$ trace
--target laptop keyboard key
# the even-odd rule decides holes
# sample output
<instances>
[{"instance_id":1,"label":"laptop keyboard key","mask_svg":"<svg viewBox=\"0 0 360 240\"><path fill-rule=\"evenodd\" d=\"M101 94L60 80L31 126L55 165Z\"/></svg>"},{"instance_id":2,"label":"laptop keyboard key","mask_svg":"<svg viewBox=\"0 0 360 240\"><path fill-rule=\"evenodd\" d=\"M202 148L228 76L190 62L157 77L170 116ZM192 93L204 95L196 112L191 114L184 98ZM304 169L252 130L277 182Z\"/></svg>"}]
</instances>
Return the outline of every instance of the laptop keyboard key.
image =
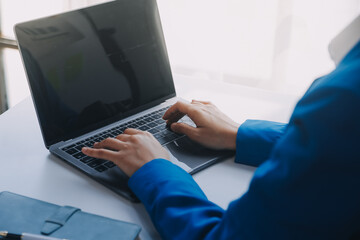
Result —
<instances>
[{"instance_id":1,"label":"laptop keyboard key","mask_svg":"<svg viewBox=\"0 0 360 240\"><path fill-rule=\"evenodd\" d=\"M157 139L161 137L164 137L160 132L152 135Z\"/></svg>"},{"instance_id":2,"label":"laptop keyboard key","mask_svg":"<svg viewBox=\"0 0 360 240\"><path fill-rule=\"evenodd\" d=\"M167 129L166 124L163 124L159 125L155 128L158 129L160 131L166 130Z\"/></svg>"},{"instance_id":3,"label":"laptop keyboard key","mask_svg":"<svg viewBox=\"0 0 360 240\"><path fill-rule=\"evenodd\" d=\"M73 157L77 158L75 159L80 159L86 156L87 155L85 155L81 152L74 154Z\"/></svg>"},{"instance_id":4,"label":"laptop keyboard key","mask_svg":"<svg viewBox=\"0 0 360 240\"><path fill-rule=\"evenodd\" d=\"M78 149L76 150L81 151L84 146L85 145L78 145L80 146L76 146L75 149Z\"/></svg>"},{"instance_id":5,"label":"laptop keyboard key","mask_svg":"<svg viewBox=\"0 0 360 240\"><path fill-rule=\"evenodd\" d=\"M103 165L101 165L95 168L95 170L97 170L99 172L103 172L107 170L108 168L105 166Z\"/></svg>"},{"instance_id":6,"label":"laptop keyboard key","mask_svg":"<svg viewBox=\"0 0 360 240\"><path fill-rule=\"evenodd\" d=\"M161 119L158 119L156 120L155 121L156 124L161 124L165 123L165 120Z\"/></svg>"},{"instance_id":7,"label":"laptop keyboard key","mask_svg":"<svg viewBox=\"0 0 360 240\"><path fill-rule=\"evenodd\" d=\"M146 124L146 122L142 120L140 120L136 123L139 124L140 126Z\"/></svg>"},{"instance_id":8,"label":"laptop keyboard key","mask_svg":"<svg viewBox=\"0 0 360 240\"><path fill-rule=\"evenodd\" d=\"M70 148L68 149L73 148L77 145L75 144L73 144L67 147Z\"/></svg>"},{"instance_id":9,"label":"laptop keyboard key","mask_svg":"<svg viewBox=\"0 0 360 240\"><path fill-rule=\"evenodd\" d=\"M176 134L173 134L165 136L165 138L167 141L171 141L176 139L180 136L174 135Z\"/></svg>"},{"instance_id":10,"label":"laptop keyboard key","mask_svg":"<svg viewBox=\"0 0 360 240\"><path fill-rule=\"evenodd\" d=\"M90 166L90 167L94 168L104 163L106 161L104 160L100 159L96 159L94 160L89 163L88 162L88 166Z\"/></svg>"},{"instance_id":11,"label":"laptop keyboard key","mask_svg":"<svg viewBox=\"0 0 360 240\"><path fill-rule=\"evenodd\" d=\"M165 137L161 137L157 138L157 139L161 145L166 143L167 141L168 143L168 139Z\"/></svg>"},{"instance_id":12,"label":"laptop keyboard key","mask_svg":"<svg viewBox=\"0 0 360 240\"><path fill-rule=\"evenodd\" d=\"M168 129L166 129L161 132L161 133L166 136L171 135L174 133Z\"/></svg>"},{"instance_id":13,"label":"laptop keyboard key","mask_svg":"<svg viewBox=\"0 0 360 240\"><path fill-rule=\"evenodd\" d=\"M149 117L148 117L143 120L147 123L152 121L153 120Z\"/></svg>"},{"instance_id":14,"label":"laptop keyboard key","mask_svg":"<svg viewBox=\"0 0 360 240\"><path fill-rule=\"evenodd\" d=\"M151 128L145 125L138 128L141 129L139 130L146 131L150 129Z\"/></svg>"},{"instance_id":15,"label":"laptop keyboard key","mask_svg":"<svg viewBox=\"0 0 360 240\"><path fill-rule=\"evenodd\" d=\"M89 143L91 142L86 142L84 145L84 146L89 147L93 147L93 144Z\"/></svg>"},{"instance_id":16,"label":"laptop keyboard key","mask_svg":"<svg viewBox=\"0 0 360 240\"><path fill-rule=\"evenodd\" d=\"M77 153L77 150L75 148L71 148L71 149L66 150L67 153L71 155Z\"/></svg>"},{"instance_id":17,"label":"laptop keyboard key","mask_svg":"<svg viewBox=\"0 0 360 240\"><path fill-rule=\"evenodd\" d=\"M140 126L134 123L132 124L131 124L127 127L130 128L136 128Z\"/></svg>"},{"instance_id":18,"label":"laptop keyboard key","mask_svg":"<svg viewBox=\"0 0 360 240\"><path fill-rule=\"evenodd\" d=\"M159 125L154 122L150 122L149 124L148 122L148 126L152 128L158 126L156 125Z\"/></svg>"},{"instance_id":19,"label":"laptop keyboard key","mask_svg":"<svg viewBox=\"0 0 360 240\"><path fill-rule=\"evenodd\" d=\"M158 129L154 128L152 129L151 129L148 131L152 134L158 133L160 131Z\"/></svg>"},{"instance_id":20,"label":"laptop keyboard key","mask_svg":"<svg viewBox=\"0 0 360 240\"><path fill-rule=\"evenodd\" d=\"M93 159L94 161L94 158L87 156L82 158L81 157L80 161L86 164L92 161Z\"/></svg>"},{"instance_id":21,"label":"laptop keyboard key","mask_svg":"<svg viewBox=\"0 0 360 240\"><path fill-rule=\"evenodd\" d=\"M104 164L104 165L109 168L110 168L117 166L112 162L109 161Z\"/></svg>"}]
</instances>

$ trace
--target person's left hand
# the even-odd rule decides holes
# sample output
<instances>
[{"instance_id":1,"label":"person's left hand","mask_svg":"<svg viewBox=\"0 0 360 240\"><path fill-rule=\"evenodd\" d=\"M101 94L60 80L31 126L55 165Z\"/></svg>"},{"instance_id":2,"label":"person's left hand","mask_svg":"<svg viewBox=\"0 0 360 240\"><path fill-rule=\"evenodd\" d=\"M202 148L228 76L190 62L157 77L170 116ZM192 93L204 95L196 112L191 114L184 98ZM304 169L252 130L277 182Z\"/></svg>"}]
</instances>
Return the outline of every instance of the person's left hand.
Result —
<instances>
[{"instance_id":1,"label":"person's left hand","mask_svg":"<svg viewBox=\"0 0 360 240\"><path fill-rule=\"evenodd\" d=\"M157 158L169 159L169 154L152 135L148 132L141 131L136 129L126 129L123 134L119 135L115 138L108 138L98 143L94 143L94 148L83 147L82 152L86 155L96 158L112 161L130 177L140 168L145 164L150 161Z\"/></svg>"}]
</instances>

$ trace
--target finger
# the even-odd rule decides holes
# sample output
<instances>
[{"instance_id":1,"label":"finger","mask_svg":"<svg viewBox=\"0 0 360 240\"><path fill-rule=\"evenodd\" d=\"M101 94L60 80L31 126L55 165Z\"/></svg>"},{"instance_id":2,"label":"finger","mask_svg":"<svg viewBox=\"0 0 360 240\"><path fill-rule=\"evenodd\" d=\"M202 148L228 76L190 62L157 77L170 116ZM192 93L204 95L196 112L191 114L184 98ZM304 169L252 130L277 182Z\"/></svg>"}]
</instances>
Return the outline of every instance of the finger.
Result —
<instances>
[{"instance_id":1,"label":"finger","mask_svg":"<svg viewBox=\"0 0 360 240\"><path fill-rule=\"evenodd\" d=\"M129 128L125 130L124 133L128 135L133 135L143 133L143 131L137 129L131 128Z\"/></svg>"},{"instance_id":2,"label":"finger","mask_svg":"<svg viewBox=\"0 0 360 240\"><path fill-rule=\"evenodd\" d=\"M117 136L116 135L116 139L117 139L124 142L128 141L128 140L130 136L131 135L127 134L123 133L124 134L121 134Z\"/></svg>"},{"instance_id":3,"label":"finger","mask_svg":"<svg viewBox=\"0 0 360 240\"><path fill-rule=\"evenodd\" d=\"M196 140L197 136L198 129L195 127L193 127L185 123L174 123L171 125L171 129L175 132L180 134L184 134L186 135L190 138L194 140Z\"/></svg>"},{"instance_id":4,"label":"finger","mask_svg":"<svg viewBox=\"0 0 360 240\"><path fill-rule=\"evenodd\" d=\"M91 157L100 159L109 160L113 162L115 162L117 158L117 152L115 152L111 150L103 149L104 148L99 149L84 147L82 150L82 152L86 155Z\"/></svg>"},{"instance_id":5,"label":"finger","mask_svg":"<svg viewBox=\"0 0 360 240\"><path fill-rule=\"evenodd\" d=\"M180 101L176 103L166 111L163 117L164 120L170 120L171 122L175 122L176 119L179 118L180 115L184 116L185 115L190 115L194 107L194 106L189 103L188 103Z\"/></svg>"},{"instance_id":6,"label":"finger","mask_svg":"<svg viewBox=\"0 0 360 240\"><path fill-rule=\"evenodd\" d=\"M103 148L113 150L114 150L118 151L122 149L123 142L117 139L113 138L108 138L98 143L96 143L94 144L94 148L98 148L96 149Z\"/></svg>"},{"instance_id":7,"label":"finger","mask_svg":"<svg viewBox=\"0 0 360 240\"><path fill-rule=\"evenodd\" d=\"M170 118L172 119L166 120L166 124L169 125L170 125L174 122L176 122L180 120L181 118L185 116L186 115L179 112L177 113L176 113Z\"/></svg>"},{"instance_id":8,"label":"finger","mask_svg":"<svg viewBox=\"0 0 360 240\"><path fill-rule=\"evenodd\" d=\"M187 103L180 101L179 101L173 105L164 113L163 118L165 120L169 119L170 118L175 114L180 114L178 113L186 114L187 111L186 108L191 106L189 105L191 104Z\"/></svg>"}]
</instances>

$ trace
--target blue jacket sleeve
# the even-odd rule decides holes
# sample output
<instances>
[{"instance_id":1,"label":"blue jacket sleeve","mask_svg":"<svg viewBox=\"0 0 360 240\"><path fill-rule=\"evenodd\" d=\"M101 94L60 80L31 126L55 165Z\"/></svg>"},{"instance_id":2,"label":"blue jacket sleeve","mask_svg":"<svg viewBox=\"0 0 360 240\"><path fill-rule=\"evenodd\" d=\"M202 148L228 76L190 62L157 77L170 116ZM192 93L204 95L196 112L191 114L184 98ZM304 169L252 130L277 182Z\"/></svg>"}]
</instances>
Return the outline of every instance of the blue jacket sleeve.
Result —
<instances>
[{"instance_id":1,"label":"blue jacket sleeve","mask_svg":"<svg viewBox=\"0 0 360 240\"><path fill-rule=\"evenodd\" d=\"M342 64L331 74L316 82L300 101L296 107L286 129L276 141L269 141L273 146L271 150L265 150L266 154L260 154L257 159L263 159L268 154L268 158L257 168L247 192L241 197L231 203L225 211L215 204L209 201L189 174L166 160L157 159L144 165L129 179L129 186L144 204L161 236L165 239L329 239L360 239L360 193L359 189L360 183L360 126L359 122L360 116L360 44L353 64Z\"/></svg>"},{"instance_id":2,"label":"blue jacket sleeve","mask_svg":"<svg viewBox=\"0 0 360 240\"><path fill-rule=\"evenodd\" d=\"M287 124L268 121L258 120L247 120L240 126L237 133L236 146L236 151L235 162L254 166L258 166L261 164L269 157L274 145L277 141L284 133L286 129Z\"/></svg>"},{"instance_id":3,"label":"blue jacket sleeve","mask_svg":"<svg viewBox=\"0 0 360 240\"><path fill-rule=\"evenodd\" d=\"M209 201L205 195L190 175L179 167L166 160L160 159L155 159L136 171L129 181L129 186L138 197L142 201L150 215L155 226L161 235L163 239L202 239L216 226L220 223L224 210Z\"/></svg>"}]
</instances>

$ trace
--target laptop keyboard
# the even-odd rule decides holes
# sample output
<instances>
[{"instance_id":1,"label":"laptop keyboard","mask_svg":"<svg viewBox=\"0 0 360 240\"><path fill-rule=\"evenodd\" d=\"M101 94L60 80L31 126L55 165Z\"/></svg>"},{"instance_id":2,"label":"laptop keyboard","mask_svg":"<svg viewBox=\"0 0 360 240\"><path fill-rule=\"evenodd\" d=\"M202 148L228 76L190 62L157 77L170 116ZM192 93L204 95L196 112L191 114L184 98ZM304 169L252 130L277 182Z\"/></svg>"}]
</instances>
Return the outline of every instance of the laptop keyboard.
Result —
<instances>
[{"instance_id":1,"label":"laptop keyboard","mask_svg":"<svg viewBox=\"0 0 360 240\"><path fill-rule=\"evenodd\" d=\"M136 119L123 124L117 126L88 138L61 149L83 163L93 168L99 172L103 172L107 170L116 166L115 164L109 161L93 158L85 155L80 151L84 147L93 147L94 142L99 142L107 138L115 137L120 134L121 134L128 128L133 128L152 133L155 138L163 145L167 143L171 142L183 136L184 135L177 134L169 130L166 126L166 122L162 118L163 115L170 106L169 106L156 111L145 115Z\"/></svg>"}]
</instances>

